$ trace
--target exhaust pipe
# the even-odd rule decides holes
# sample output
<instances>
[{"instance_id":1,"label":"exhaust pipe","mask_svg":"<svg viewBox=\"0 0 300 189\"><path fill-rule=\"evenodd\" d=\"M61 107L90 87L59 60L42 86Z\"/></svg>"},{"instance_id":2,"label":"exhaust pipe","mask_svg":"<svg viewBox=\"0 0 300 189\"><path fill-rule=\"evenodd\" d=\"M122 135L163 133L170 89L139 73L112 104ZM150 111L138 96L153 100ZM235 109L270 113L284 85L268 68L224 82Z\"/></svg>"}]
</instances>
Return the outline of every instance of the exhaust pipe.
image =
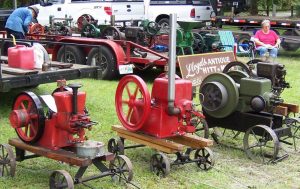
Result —
<instances>
[{"instance_id":1,"label":"exhaust pipe","mask_svg":"<svg viewBox=\"0 0 300 189\"><path fill-rule=\"evenodd\" d=\"M176 58L176 30L177 18L177 14L170 14L169 27L170 25L169 44L169 52L168 71L168 114L171 115L176 115L180 113L180 109L175 107L174 103L175 99L175 86Z\"/></svg>"}]
</instances>

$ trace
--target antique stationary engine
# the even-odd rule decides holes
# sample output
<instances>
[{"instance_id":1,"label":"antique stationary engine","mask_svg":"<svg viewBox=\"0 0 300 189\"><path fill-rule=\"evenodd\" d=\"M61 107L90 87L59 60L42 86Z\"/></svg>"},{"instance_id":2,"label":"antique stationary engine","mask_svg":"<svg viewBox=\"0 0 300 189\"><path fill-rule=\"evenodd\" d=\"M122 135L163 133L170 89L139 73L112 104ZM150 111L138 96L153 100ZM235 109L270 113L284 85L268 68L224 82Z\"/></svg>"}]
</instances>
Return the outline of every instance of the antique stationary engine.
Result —
<instances>
[{"instance_id":1,"label":"antique stationary engine","mask_svg":"<svg viewBox=\"0 0 300 189\"><path fill-rule=\"evenodd\" d=\"M82 86L78 84L71 84L66 87L62 85L59 89L55 90L52 95L43 95L39 97L31 92L21 92L16 98L13 105L12 111L10 114L10 121L11 125L16 131L20 139L27 143L33 144L54 150L75 145L86 140L85 135L85 129L90 129L96 122L91 121L85 107L86 93L77 90ZM47 107L48 111L45 117L44 111ZM42 104L42 100L46 106L45 109Z\"/></svg>"},{"instance_id":2,"label":"antique stationary engine","mask_svg":"<svg viewBox=\"0 0 300 189\"><path fill-rule=\"evenodd\" d=\"M169 59L169 70L168 74L163 74L154 80L151 97L144 81L140 77L133 75L126 76L121 79L117 88L115 98L115 102L117 114L120 121L124 127L131 131L137 131L160 138L173 137L171 136L183 135L186 133L192 133L196 131L195 125L193 123L193 118L203 119L204 117L201 113L195 110L192 101L192 85L191 81L179 78L175 73L176 63L176 37L175 16L171 18L173 22L169 36L169 46L174 48L169 49L170 58Z\"/></svg>"}]
</instances>

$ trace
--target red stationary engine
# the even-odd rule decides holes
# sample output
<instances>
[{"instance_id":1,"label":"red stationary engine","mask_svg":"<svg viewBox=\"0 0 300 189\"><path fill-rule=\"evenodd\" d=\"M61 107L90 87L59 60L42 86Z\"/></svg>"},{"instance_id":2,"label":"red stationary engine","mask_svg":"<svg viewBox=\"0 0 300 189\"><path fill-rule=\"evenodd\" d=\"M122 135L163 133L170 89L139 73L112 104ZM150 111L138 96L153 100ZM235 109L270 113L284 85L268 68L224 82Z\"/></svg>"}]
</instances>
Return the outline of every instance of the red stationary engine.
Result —
<instances>
[{"instance_id":1,"label":"red stationary engine","mask_svg":"<svg viewBox=\"0 0 300 189\"><path fill-rule=\"evenodd\" d=\"M39 97L31 92L21 92L16 98L10 116L10 121L11 125L16 131L20 139L27 143L36 144L40 146L55 150L65 147L71 146L78 142L81 142L85 140L85 128L91 128L91 126L96 124L96 122L91 121L85 108L86 93L77 91L82 86L78 84L69 84L68 88L62 85L59 89L55 90L52 95L43 95ZM42 103L40 99L46 104L48 111L46 117Z\"/></svg>"},{"instance_id":2,"label":"red stationary engine","mask_svg":"<svg viewBox=\"0 0 300 189\"><path fill-rule=\"evenodd\" d=\"M175 80L175 92L176 90L174 105L178 110L178 112L174 114L168 113L168 78L164 74L155 79L153 85L151 99L145 82L140 77L133 75L126 76L121 79L117 88L115 99L115 103L118 117L124 127L131 131L139 131L159 138L163 138L191 133L195 132L195 127L192 122L193 117L205 118L201 113L194 110L192 102L192 85L191 81L182 79L178 77Z\"/></svg>"}]
</instances>

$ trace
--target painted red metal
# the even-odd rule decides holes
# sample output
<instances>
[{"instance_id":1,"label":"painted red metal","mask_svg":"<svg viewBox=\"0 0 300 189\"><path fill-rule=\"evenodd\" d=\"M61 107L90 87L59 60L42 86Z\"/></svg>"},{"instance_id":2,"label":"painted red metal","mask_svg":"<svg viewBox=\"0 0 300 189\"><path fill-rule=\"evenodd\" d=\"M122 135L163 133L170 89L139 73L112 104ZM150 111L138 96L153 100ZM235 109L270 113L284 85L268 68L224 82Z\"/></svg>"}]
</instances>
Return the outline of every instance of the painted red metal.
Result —
<instances>
[{"instance_id":1,"label":"painted red metal","mask_svg":"<svg viewBox=\"0 0 300 189\"><path fill-rule=\"evenodd\" d=\"M195 132L195 128L191 122L192 116L204 118L201 112L194 111L192 104L192 85L191 81L182 79L176 76L175 85L175 99L174 103L176 107L180 109L180 114L176 115L172 115L168 114L168 77L164 74L155 79L152 90L151 103L148 99L148 93L145 82L137 76L129 75L121 79L116 92L116 108L118 117L124 127L131 131L138 131L160 138L165 138L179 135L183 135L186 133L191 133ZM130 98L124 98L124 92L130 96L137 91L143 94L141 99L138 95L134 95L134 100L132 103ZM133 92L127 92L131 82L135 86ZM150 112L147 112L149 108Z\"/></svg>"},{"instance_id":2,"label":"painted red metal","mask_svg":"<svg viewBox=\"0 0 300 189\"><path fill-rule=\"evenodd\" d=\"M144 124L150 112L150 95L146 85L140 77L135 76L126 76L121 79L117 88L115 98L115 104L118 116L120 120L124 127L131 131L136 131L140 129Z\"/></svg>"}]
</instances>

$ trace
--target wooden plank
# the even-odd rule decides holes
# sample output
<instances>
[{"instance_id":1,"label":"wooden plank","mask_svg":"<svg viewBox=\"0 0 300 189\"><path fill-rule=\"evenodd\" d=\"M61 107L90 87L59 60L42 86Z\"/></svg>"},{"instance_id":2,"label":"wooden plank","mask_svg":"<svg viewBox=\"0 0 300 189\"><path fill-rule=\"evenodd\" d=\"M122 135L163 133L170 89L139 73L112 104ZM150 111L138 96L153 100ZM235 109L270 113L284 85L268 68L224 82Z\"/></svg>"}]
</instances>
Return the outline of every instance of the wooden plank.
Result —
<instances>
[{"instance_id":1,"label":"wooden plank","mask_svg":"<svg viewBox=\"0 0 300 189\"><path fill-rule=\"evenodd\" d=\"M184 146L185 145L180 144L170 141L169 141L165 139L161 139L157 138L147 135L141 133L131 132L125 129L124 127L115 125L113 127L112 125L112 130L116 131L119 134L123 134L132 138L134 138L141 141L145 141L149 143L150 143L164 147L166 147L172 149L176 151L179 151L183 150Z\"/></svg>"},{"instance_id":2,"label":"wooden plank","mask_svg":"<svg viewBox=\"0 0 300 189\"><path fill-rule=\"evenodd\" d=\"M50 67L58 67L60 69L70 68L74 66L73 65L72 63L66 63L54 61L51 61L48 63Z\"/></svg>"},{"instance_id":3,"label":"wooden plank","mask_svg":"<svg viewBox=\"0 0 300 189\"><path fill-rule=\"evenodd\" d=\"M67 163L71 165L84 166L88 166L92 163L91 159L85 158L81 158L77 157L75 153L61 149L62 150L52 150L45 148L37 146L30 145L25 143L19 139L17 138L13 139L11 139L9 140L9 144L18 148L24 150L31 152L35 154L49 158L54 160L61 161Z\"/></svg>"},{"instance_id":4,"label":"wooden plank","mask_svg":"<svg viewBox=\"0 0 300 189\"><path fill-rule=\"evenodd\" d=\"M131 141L136 142L136 143L145 145L162 152L167 153L175 153L179 151L181 151L184 149L177 150L170 148L154 143L138 138L137 138L133 136L127 135L123 133L117 132L119 133L117 133L119 137L130 140Z\"/></svg>"},{"instance_id":5,"label":"wooden plank","mask_svg":"<svg viewBox=\"0 0 300 189\"><path fill-rule=\"evenodd\" d=\"M38 70L28 70L16 68L9 67L7 64L1 64L2 67L1 68L3 73L15 75L26 75L37 74L38 72Z\"/></svg>"},{"instance_id":6,"label":"wooden plank","mask_svg":"<svg viewBox=\"0 0 300 189\"><path fill-rule=\"evenodd\" d=\"M181 144L197 149L202 149L200 148L208 147L213 145L213 141L212 140L203 138L196 135L188 134L184 134L186 135L171 137L167 139L178 143Z\"/></svg>"},{"instance_id":7,"label":"wooden plank","mask_svg":"<svg viewBox=\"0 0 300 189\"><path fill-rule=\"evenodd\" d=\"M299 113L299 105L288 103L281 103L280 106L287 107L288 109L288 113Z\"/></svg>"},{"instance_id":8,"label":"wooden plank","mask_svg":"<svg viewBox=\"0 0 300 189\"><path fill-rule=\"evenodd\" d=\"M274 110L274 113L285 116L289 115L288 114L288 107L280 106L276 106Z\"/></svg>"}]
</instances>

